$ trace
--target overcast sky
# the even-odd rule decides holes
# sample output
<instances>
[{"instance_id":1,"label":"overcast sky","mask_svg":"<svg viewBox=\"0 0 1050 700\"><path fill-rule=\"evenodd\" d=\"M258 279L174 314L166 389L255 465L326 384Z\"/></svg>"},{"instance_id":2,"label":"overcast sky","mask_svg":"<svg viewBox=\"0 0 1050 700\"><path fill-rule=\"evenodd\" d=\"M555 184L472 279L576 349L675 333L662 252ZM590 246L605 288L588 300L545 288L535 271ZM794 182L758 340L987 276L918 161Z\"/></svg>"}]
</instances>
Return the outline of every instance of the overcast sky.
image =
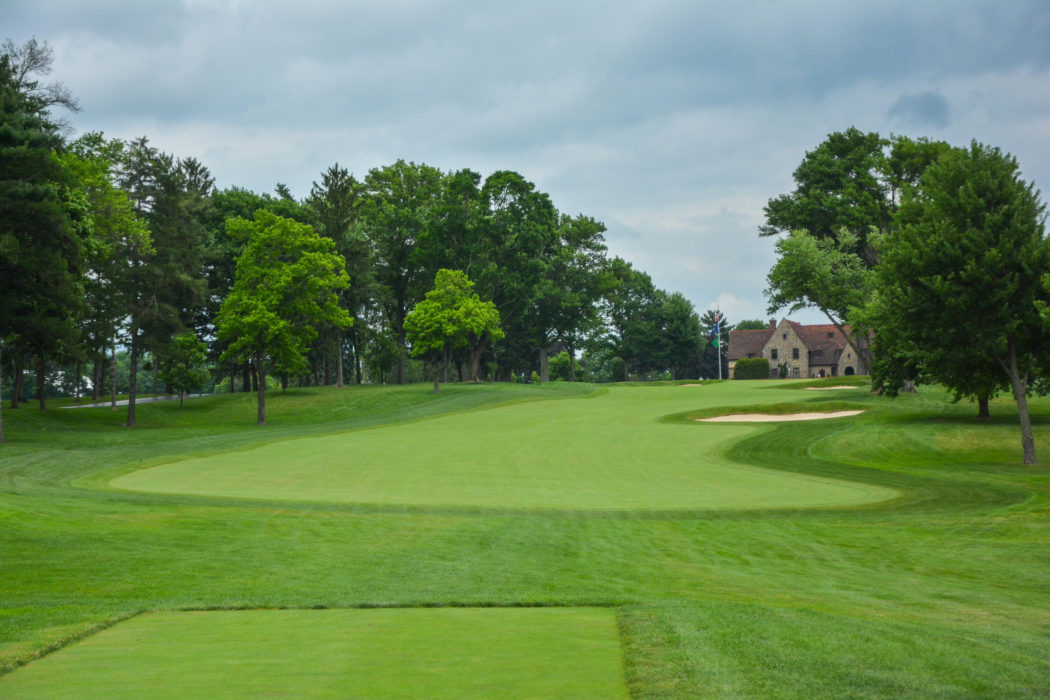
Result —
<instances>
[{"instance_id":1,"label":"overcast sky","mask_svg":"<svg viewBox=\"0 0 1050 700\"><path fill-rule=\"evenodd\" d=\"M1043 190L1050 186L1050 3L1039 1L717 2L682 1L408 2L197 0L0 0L3 36L20 44L34 36L55 48L53 75L79 97L84 110L69 119L78 132L97 130L121 139L145 135L161 150L202 160L221 187L240 186L264 193L283 181L298 198L336 161L362 179L370 169L402 158L448 170L516 170L550 195L559 210L605 221L610 253L628 259L666 290L683 292L700 311L719 305L731 321L767 316L762 290L773 259L773 240L756 237L766 201L793 188L792 170L831 132L849 128L943 139L962 146L974 138L1016 155L1025 176ZM820 314L801 312L793 319L821 321Z\"/></svg>"}]
</instances>

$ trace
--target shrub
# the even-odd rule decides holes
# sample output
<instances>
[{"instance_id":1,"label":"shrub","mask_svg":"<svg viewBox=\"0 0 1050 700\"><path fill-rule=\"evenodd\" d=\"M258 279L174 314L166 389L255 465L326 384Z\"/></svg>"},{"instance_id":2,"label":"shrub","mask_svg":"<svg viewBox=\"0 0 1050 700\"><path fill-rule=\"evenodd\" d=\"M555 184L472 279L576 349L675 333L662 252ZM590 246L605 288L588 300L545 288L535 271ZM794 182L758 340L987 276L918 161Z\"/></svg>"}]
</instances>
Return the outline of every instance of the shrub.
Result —
<instances>
[{"instance_id":1,"label":"shrub","mask_svg":"<svg viewBox=\"0 0 1050 700\"><path fill-rule=\"evenodd\" d=\"M770 368L769 361L764 358L747 358L736 361L734 369L733 379L767 379L770 375Z\"/></svg>"}]
</instances>

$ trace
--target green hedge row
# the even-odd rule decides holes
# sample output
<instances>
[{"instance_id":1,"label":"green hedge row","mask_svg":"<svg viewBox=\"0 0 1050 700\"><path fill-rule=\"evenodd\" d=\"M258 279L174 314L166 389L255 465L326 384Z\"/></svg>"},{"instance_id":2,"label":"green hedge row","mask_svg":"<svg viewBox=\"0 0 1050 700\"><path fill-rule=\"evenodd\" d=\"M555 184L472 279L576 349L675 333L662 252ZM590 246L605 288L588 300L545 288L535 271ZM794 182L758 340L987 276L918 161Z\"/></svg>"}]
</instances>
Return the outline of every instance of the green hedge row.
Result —
<instances>
[{"instance_id":1,"label":"green hedge row","mask_svg":"<svg viewBox=\"0 0 1050 700\"><path fill-rule=\"evenodd\" d=\"M770 376L770 368L769 361L764 358L746 358L737 361L734 367L733 379L768 379Z\"/></svg>"}]
</instances>

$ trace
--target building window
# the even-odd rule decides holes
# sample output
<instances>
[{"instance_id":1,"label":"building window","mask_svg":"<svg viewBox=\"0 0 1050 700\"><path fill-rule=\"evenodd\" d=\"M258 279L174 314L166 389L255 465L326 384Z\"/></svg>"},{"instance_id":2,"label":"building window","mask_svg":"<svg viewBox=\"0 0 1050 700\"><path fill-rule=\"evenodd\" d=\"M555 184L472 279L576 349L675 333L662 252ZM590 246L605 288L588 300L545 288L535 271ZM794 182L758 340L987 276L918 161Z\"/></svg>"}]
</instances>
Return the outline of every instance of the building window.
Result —
<instances>
[{"instance_id":1,"label":"building window","mask_svg":"<svg viewBox=\"0 0 1050 700\"><path fill-rule=\"evenodd\" d=\"M783 335L782 333L782 337L785 341L787 337L787 336L785 332Z\"/></svg>"},{"instance_id":2,"label":"building window","mask_svg":"<svg viewBox=\"0 0 1050 700\"><path fill-rule=\"evenodd\" d=\"M799 359L800 355L798 347L794 348L793 349L792 355L793 359Z\"/></svg>"},{"instance_id":3,"label":"building window","mask_svg":"<svg viewBox=\"0 0 1050 700\"><path fill-rule=\"evenodd\" d=\"M793 368L793 378L800 378L800 370L798 367L794 367L796 368Z\"/></svg>"},{"instance_id":4,"label":"building window","mask_svg":"<svg viewBox=\"0 0 1050 700\"><path fill-rule=\"evenodd\" d=\"M778 358L778 350L776 349L771 349L771 359L773 360L777 360Z\"/></svg>"}]
</instances>

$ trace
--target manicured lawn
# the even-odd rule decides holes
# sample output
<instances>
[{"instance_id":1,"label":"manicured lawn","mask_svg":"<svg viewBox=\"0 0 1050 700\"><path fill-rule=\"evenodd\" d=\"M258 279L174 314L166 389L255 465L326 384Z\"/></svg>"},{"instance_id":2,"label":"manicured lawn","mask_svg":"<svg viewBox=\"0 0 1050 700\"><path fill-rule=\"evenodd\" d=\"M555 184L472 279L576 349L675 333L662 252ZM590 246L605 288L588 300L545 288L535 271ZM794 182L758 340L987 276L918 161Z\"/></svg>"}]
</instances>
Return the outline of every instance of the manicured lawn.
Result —
<instances>
[{"instance_id":1,"label":"manicured lawn","mask_svg":"<svg viewBox=\"0 0 1050 700\"><path fill-rule=\"evenodd\" d=\"M101 636L93 633L137 612L155 613L107 628L110 632L178 610L288 608L305 615L315 608L504 606L543 605L615 615L628 692L634 697L1046 697L1050 691L1050 467L1023 467L1015 411L1007 398L992 402L993 420L978 422L974 405L953 405L935 388L891 401L865 392L799 392L795 382L728 382L697 387L447 386L435 397L428 387L315 389L268 397L270 426L255 428L253 396L237 395L139 407L140 429L121 429L122 416L102 409L3 411L7 443L0 446L0 669L26 671ZM326 444L337 473L372 449L367 488L332 477L321 490L294 480L276 494L274 464L257 459L256 493L223 492L213 479L201 494L113 489L113 479L171 479L186 488L185 464L233 464L237 455L263 455L284 445L289 469L299 455L324 456ZM798 403L814 409L864 407L865 414L847 419L753 426L694 423L687 417L744 407L786 412ZM486 487L451 481L452 468L439 458L420 468L428 444L456 454ZM1037 450L1050 463L1050 400L1034 399ZM869 495L847 506L828 501L828 488L858 489ZM752 497L770 499L757 508L733 479L744 473L759 476ZM467 456L474 453L507 456L480 469ZM718 499L703 495L718 482L734 485ZM328 479L317 460L307 476ZM776 481L788 494L762 487Z\"/></svg>"},{"instance_id":2,"label":"manicured lawn","mask_svg":"<svg viewBox=\"0 0 1050 700\"><path fill-rule=\"evenodd\" d=\"M109 699L126 698L255 697L382 698L627 698L615 612L597 608L431 608L427 609L230 611L150 613L131 619L0 678L0 696L7 698L64 697Z\"/></svg>"},{"instance_id":3,"label":"manicured lawn","mask_svg":"<svg viewBox=\"0 0 1050 700\"><path fill-rule=\"evenodd\" d=\"M181 461L127 473L110 482L115 488L181 494L392 505L585 510L686 510L805 507L854 505L891 499L899 493L884 487L747 466L720 457L728 446L763 429L751 426L703 425L691 430L657 420L667 413L695 406L702 394L691 387L667 386L646 388L643 401L638 390L614 390L585 401L532 402L349 433L269 443L255 448ZM724 385L703 393L718 396L731 387Z\"/></svg>"}]
</instances>

